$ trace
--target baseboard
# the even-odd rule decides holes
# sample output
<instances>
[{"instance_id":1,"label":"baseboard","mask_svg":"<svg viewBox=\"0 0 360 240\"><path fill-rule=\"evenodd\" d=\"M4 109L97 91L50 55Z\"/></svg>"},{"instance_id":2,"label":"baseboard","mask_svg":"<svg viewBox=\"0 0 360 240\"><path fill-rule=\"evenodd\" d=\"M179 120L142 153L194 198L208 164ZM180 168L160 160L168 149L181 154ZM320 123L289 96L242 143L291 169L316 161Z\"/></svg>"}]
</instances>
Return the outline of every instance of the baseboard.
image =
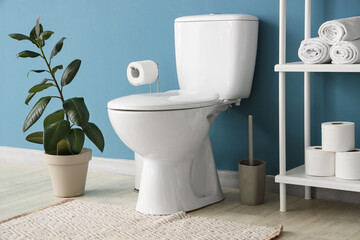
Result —
<instances>
[{"instance_id":1,"label":"baseboard","mask_svg":"<svg viewBox=\"0 0 360 240\"><path fill-rule=\"evenodd\" d=\"M135 172L135 162L132 160L116 159L97 157L93 157L89 165L89 171L102 172L134 176ZM8 147L0 146L0 162L8 162L41 165L46 165L43 159L43 151L30 149ZM360 193L320 188L312 188L312 197L318 199L329 200L360 204ZM221 186L224 187L239 188L238 176L238 172L234 171L229 171L219 170L218 173ZM279 193L279 184L275 182L275 177L271 175L266 175L266 191L272 193ZM287 194L302 197L304 196L304 187L295 185L287 185Z\"/></svg>"},{"instance_id":2,"label":"baseboard","mask_svg":"<svg viewBox=\"0 0 360 240\"><path fill-rule=\"evenodd\" d=\"M128 160L97 157L93 156L93 157L89 164L89 171L101 172L105 172L114 174L118 174L134 176L135 172L135 167L134 161ZM28 149L22 148L8 147L0 146L0 162L7 162L20 163L40 165L46 165L43 158L44 151L39 150Z\"/></svg>"}]
</instances>

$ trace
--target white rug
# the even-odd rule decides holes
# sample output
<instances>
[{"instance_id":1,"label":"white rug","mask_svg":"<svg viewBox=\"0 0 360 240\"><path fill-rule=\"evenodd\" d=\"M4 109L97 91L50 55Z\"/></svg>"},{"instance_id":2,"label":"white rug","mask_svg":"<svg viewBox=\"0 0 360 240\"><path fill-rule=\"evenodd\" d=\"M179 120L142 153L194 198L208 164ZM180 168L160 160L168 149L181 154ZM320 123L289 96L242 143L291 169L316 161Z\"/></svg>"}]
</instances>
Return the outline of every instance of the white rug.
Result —
<instances>
[{"instance_id":1,"label":"white rug","mask_svg":"<svg viewBox=\"0 0 360 240\"><path fill-rule=\"evenodd\" d=\"M29 213L14 217L6 220L0 221L0 239L9 239L13 240L18 239L215 239L244 239L249 240L272 239L280 235L282 227L272 227L248 225L238 223L200 217L193 217L181 212L166 216L152 216L139 213L132 209L116 205L92 203L78 200L69 200Z\"/></svg>"}]
</instances>

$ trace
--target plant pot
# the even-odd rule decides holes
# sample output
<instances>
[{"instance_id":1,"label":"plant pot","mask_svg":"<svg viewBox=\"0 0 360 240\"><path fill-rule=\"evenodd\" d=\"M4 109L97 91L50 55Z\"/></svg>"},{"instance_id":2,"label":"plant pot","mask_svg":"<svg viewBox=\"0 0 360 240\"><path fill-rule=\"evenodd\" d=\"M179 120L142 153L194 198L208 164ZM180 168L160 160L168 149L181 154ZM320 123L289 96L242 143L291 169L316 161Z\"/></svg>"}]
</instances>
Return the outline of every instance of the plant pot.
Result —
<instances>
[{"instance_id":1,"label":"plant pot","mask_svg":"<svg viewBox=\"0 0 360 240\"><path fill-rule=\"evenodd\" d=\"M88 167L88 164L92 157L92 153L91 149L85 148L79 154L73 155L55 155L45 154L45 161L47 162L49 169L52 182L53 189L56 196L65 198L68 197L74 197L79 196L84 194L84 192Z\"/></svg>"},{"instance_id":2,"label":"plant pot","mask_svg":"<svg viewBox=\"0 0 360 240\"><path fill-rule=\"evenodd\" d=\"M264 202L265 188L266 166L266 162L258 160L254 160L254 166L249 166L249 159L243 159L238 164L239 173L240 193L241 203L245 205L258 205Z\"/></svg>"}]
</instances>

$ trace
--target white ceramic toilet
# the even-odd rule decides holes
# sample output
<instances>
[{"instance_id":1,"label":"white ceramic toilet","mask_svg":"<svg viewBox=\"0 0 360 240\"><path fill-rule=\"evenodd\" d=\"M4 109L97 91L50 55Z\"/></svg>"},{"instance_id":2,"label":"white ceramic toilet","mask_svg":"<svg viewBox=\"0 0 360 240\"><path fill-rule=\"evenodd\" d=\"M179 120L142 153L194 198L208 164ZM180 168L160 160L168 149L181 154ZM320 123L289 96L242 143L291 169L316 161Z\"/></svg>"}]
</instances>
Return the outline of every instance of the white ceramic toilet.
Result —
<instances>
[{"instance_id":1,"label":"white ceramic toilet","mask_svg":"<svg viewBox=\"0 0 360 240\"><path fill-rule=\"evenodd\" d=\"M136 210L143 213L152 214L169 214L181 211L191 211L222 200L223 196L218 177L208 134L209 129L215 118L231 104L239 104L240 100L249 96L251 89L255 64L257 46L258 26L258 19L254 16L239 14L212 14L206 15L180 17L175 20L175 42L177 73L180 89L159 93L131 95L115 99L108 103L108 112L111 123L118 136L127 146L142 157L144 162Z\"/></svg>"}]
</instances>

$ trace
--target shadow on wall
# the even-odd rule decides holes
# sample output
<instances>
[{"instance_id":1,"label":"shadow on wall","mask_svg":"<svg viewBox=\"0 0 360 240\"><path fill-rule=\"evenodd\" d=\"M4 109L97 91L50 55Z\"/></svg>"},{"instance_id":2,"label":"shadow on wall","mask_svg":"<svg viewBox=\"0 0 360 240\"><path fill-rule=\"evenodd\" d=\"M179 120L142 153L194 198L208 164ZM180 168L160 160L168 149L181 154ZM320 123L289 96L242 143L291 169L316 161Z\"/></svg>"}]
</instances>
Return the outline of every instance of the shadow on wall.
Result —
<instances>
[{"instance_id":1,"label":"shadow on wall","mask_svg":"<svg viewBox=\"0 0 360 240\"><path fill-rule=\"evenodd\" d=\"M277 95L278 91L276 74L273 72L273 68L277 61L277 47L269 47L269 43L276 44L277 40L276 36L277 26L266 21L260 20L259 25L259 32L257 56L255 71L251 95L248 99L243 99L240 106L231 108L220 115L211 127L210 134L215 160L219 169L226 169L237 170L237 164L240 160L248 157L248 115L253 115L254 119L254 154L255 158L267 161L269 172L274 173L273 169L277 169L278 163L277 159L278 155L277 143L278 133L278 128ZM263 57L271 55L271 59Z\"/></svg>"}]
</instances>

